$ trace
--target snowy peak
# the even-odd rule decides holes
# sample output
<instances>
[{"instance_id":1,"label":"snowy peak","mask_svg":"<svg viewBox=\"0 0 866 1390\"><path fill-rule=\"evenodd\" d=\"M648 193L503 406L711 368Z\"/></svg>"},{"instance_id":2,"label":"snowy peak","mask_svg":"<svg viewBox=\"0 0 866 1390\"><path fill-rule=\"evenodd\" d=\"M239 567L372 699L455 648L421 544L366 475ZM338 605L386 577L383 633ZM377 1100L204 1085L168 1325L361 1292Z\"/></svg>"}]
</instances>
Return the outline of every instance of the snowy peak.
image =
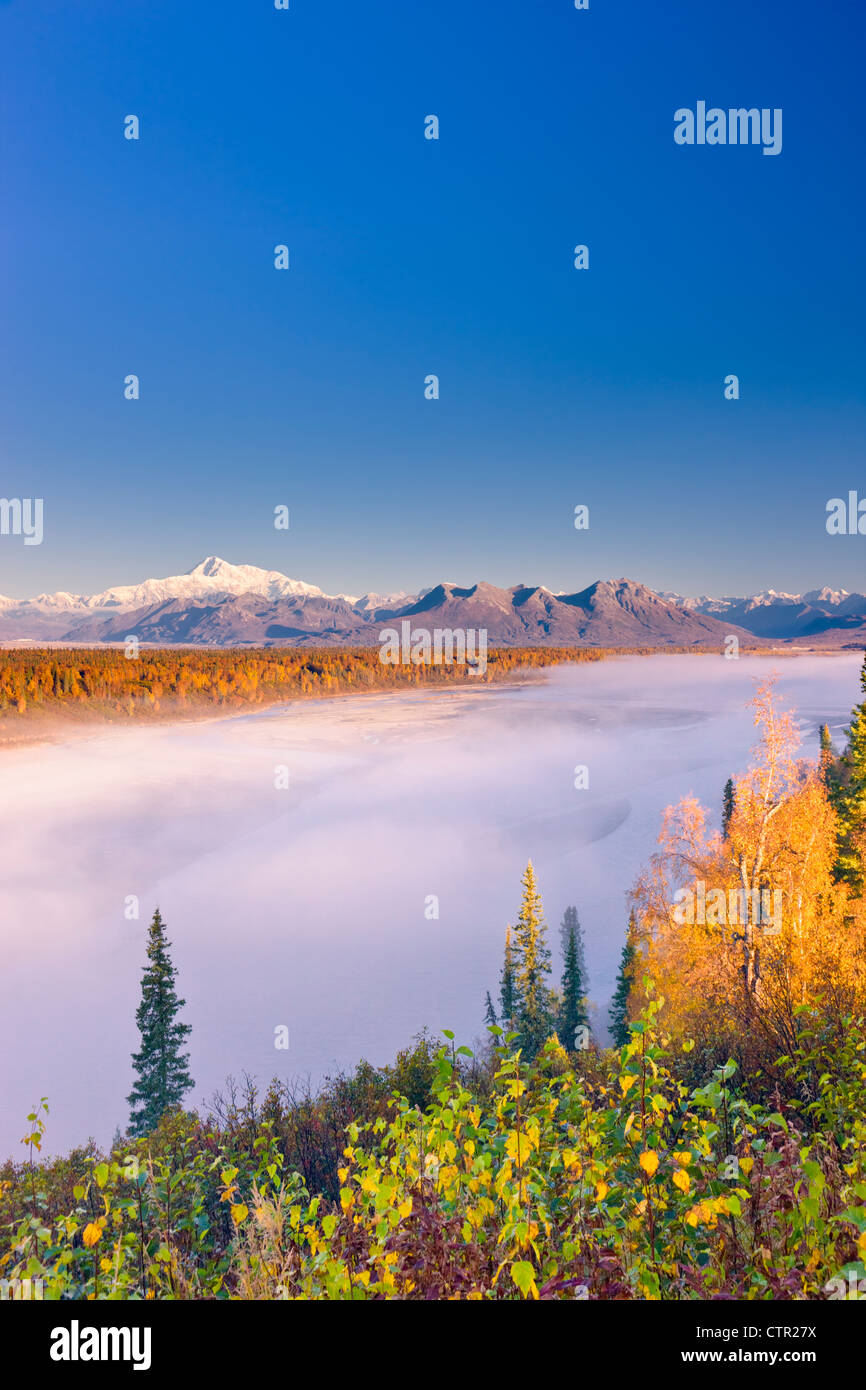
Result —
<instances>
[{"instance_id":1,"label":"snowy peak","mask_svg":"<svg viewBox=\"0 0 866 1390\"><path fill-rule=\"evenodd\" d=\"M183 587L184 593L178 596L209 594L215 591L223 593L257 593L271 597L294 596L323 596L323 591L319 587L291 579L277 571L270 571L249 565L234 565L216 556L209 556L184 576L161 581L145 581L149 584L159 584Z\"/></svg>"},{"instance_id":2,"label":"snowy peak","mask_svg":"<svg viewBox=\"0 0 866 1390\"><path fill-rule=\"evenodd\" d=\"M737 624L757 636L768 639L828 640L827 635L833 632L844 633L855 646L859 639L859 630L866 615L866 596L826 587L799 595L768 589L747 597L717 597L704 596L693 598L667 593L663 596L681 609Z\"/></svg>"},{"instance_id":3,"label":"snowy peak","mask_svg":"<svg viewBox=\"0 0 866 1390\"><path fill-rule=\"evenodd\" d=\"M158 579L148 579L138 584L115 586L95 595L81 596L61 591L51 595L41 594L35 600L24 601L43 610L71 611L110 609L116 611L132 610L174 599L191 601L249 594L269 599L325 597L321 588L288 577L277 571L266 570L250 565L234 565L216 556L209 556L185 574Z\"/></svg>"},{"instance_id":4,"label":"snowy peak","mask_svg":"<svg viewBox=\"0 0 866 1390\"><path fill-rule=\"evenodd\" d=\"M844 589L834 590L826 586L818 590L812 590L802 594L802 601L809 603L829 604L833 606L840 606L844 601L852 596L850 592Z\"/></svg>"}]
</instances>

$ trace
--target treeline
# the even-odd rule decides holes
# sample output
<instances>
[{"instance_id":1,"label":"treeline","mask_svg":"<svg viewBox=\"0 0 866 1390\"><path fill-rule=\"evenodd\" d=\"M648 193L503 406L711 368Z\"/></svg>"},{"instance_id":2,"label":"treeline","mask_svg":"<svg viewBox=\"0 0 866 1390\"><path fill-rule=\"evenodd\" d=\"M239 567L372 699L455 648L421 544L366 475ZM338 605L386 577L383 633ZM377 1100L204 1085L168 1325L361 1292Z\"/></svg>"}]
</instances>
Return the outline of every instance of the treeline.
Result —
<instances>
[{"instance_id":1,"label":"treeline","mask_svg":"<svg viewBox=\"0 0 866 1390\"><path fill-rule=\"evenodd\" d=\"M512 677L521 672L563 663L595 662L625 652L608 649L560 648L493 648L488 654L486 672L470 676L464 664L385 664L379 660L379 648L339 649L142 649L128 657L123 649L91 648L47 649L9 649L0 651L0 721L45 710L94 712L106 717L127 718L213 707L232 709L329 694L410 688L459 683L478 685ZM649 654L650 649L636 649L630 654Z\"/></svg>"},{"instance_id":2,"label":"treeline","mask_svg":"<svg viewBox=\"0 0 866 1390\"><path fill-rule=\"evenodd\" d=\"M126 648L0 648L0 730L17 726L19 718L50 712L117 720L165 715L182 716L213 708L234 709L326 695L461 684L472 686L517 678L522 673L564 663L596 662L615 656L695 653L696 648L498 647L488 651L484 673L469 674L466 664L391 664L380 661L380 648L150 648L134 646Z\"/></svg>"}]
</instances>

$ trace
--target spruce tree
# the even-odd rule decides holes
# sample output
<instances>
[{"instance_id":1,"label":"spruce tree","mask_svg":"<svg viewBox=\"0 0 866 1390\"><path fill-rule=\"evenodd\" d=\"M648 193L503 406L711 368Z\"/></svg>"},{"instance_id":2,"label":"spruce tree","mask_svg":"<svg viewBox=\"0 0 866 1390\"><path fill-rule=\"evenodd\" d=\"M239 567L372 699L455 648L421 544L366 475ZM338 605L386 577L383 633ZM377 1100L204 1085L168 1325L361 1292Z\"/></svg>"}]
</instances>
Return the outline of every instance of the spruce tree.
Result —
<instances>
[{"instance_id":1,"label":"spruce tree","mask_svg":"<svg viewBox=\"0 0 866 1390\"><path fill-rule=\"evenodd\" d=\"M503 1025L508 1031L515 1022L517 1011L517 999L514 975L514 966L511 927L506 928L506 936L503 966L500 985L500 1016Z\"/></svg>"},{"instance_id":2,"label":"spruce tree","mask_svg":"<svg viewBox=\"0 0 866 1390\"><path fill-rule=\"evenodd\" d=\"M866 698L853 710L847 746L838 764L838 780L831 782L831 798L839 819L836 871L837 877L848 883L857 895L862 894L864 886L864 869L863 856L866 833ZM866 697L866 655L864 658L860 679L863 692Z\"/></svg>"},{"instance_id":3,"label":"spruce tree","mask_svg":"<svg viewBox=\"0 0 866 1390\"><path fill-rule=\"evenodd\" d=\"M837 809L838 791L838 780L837 758L827 723L820 725L819 732L819 767L821 780L825 788L831 804Z\"/></svg>"},{"instance_id":4,"label":"spruce tree","mask_svg":"<svg viewBox=\"0 0 866 1390\"><path fill-rule=\"evenodd\" d=\"M564 1049L568 1052L575 1052L577 1044L577 1031L579 1027L588 1026L588 1015L586 1011L586 993L580 963L578 930L573 920L569 926L564 958L564 969L562 977L562 986L557 1023L557 1034Z\"/></svg>"},{"instance_id":5,"label":"spruce tree","mask_svg":"<svg viewBox=\"0 0 866 1390\"><path fill-rule=\"evenodd\" d=\"M610 1030L613 1046L619 1048L628 1044L630 1038L628 1005L637 953L635 916L633 910L630 915L626 939L622 952L615 990L609 1011Z\"/></svg>"},{"instance_id":6,"label":"spruce tree","mask_svg":"<svg viewBox=\"0 0 866 1390\"><path fill-rule=\"evenodd\" d=\"M573 927L575 932L577 949L577 961L580 972L584 995L588 995L589 987L589 978L586 964L583 932L576 906L568 906L565 911L560 927L560 940L563 959L565 959L568 950L570 933Z\"/></svg>"},{"instance_id":7,"label":"spruce tree","mask_svg":"<svg viewBox=\"0 0 866 1390\"><path fill-rule=\"evenodd\" d=\"M171 961L164 923L157 908L149 927L147 950L148 963L143 970L141 1002L136 1012L136 1021L141 1037L140 1050L131 1057L138 1078L127 1100L130 1105L130 1133L139 1137L155 1130L164 1112L180 1107L184 1093L193 1086L188 1069L188 1053L182 1051L185 1041L191 1031L191 1026L175 1021L186 1000L177 998L175 988L176 970Z\"/></svg>"},{"instance_id":8,"label":"spruce tree","mask_svg":"<svg viewBox=\"0 0 866 1390\"><path fill-rule=\"evenodd\" d=\"M515 929L514 958L514 976L517 1016L521 1047L528 1060L536 1057L553 1031L554 996L548 984L551 956L546 940L546 925L543 914L543 907L531 860L522 878L523 898Z\"/></svg>"},{"instance_id":9,"label":"spruce tree","mask_svg":"<svg viewBox=\"0 0 866 1390\"><path fill-rule=\"evenodd\" d=\"M730 825L734 810L735 804L735 796L733 780L729 777L725 785L723 793L722 824L722 835L724 839L728 838Z\"/></svg>"},{"instance_id":10,"label":"spruce tree","mask_svg":"<svg viewBox=\"0 0 866 1390\"><path fill-rule=\"evenodd\" d=\"M496 1026L498 1022L494 1006L489 991L486 992L485 1013L485 1025L490 1026Z\"/></svg>"}]
</instances>

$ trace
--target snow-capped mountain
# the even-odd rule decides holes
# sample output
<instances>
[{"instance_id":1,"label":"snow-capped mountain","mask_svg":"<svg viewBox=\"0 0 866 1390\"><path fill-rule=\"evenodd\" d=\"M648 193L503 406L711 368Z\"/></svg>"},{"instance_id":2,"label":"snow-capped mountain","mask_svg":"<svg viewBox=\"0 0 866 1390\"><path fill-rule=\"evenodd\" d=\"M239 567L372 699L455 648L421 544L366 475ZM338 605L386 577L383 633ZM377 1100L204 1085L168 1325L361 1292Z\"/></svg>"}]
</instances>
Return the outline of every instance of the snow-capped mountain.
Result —
<instances>
[{"instance_id":1,"label":"snow-capped mountain","mask_svg":"<svg viewBox=\"0 0 866 1390\"><path fill-rule=\"evenodd\" d=\"M149 579L135 585L116 586L94 595L82 596L61 592L50 595L40 595L31 602L47 609L104 609L129 610L173 599L190 600L236 594L254 593L274 600L286 597L322 597L324 592L319 588L290 578L277 571L270 571L249 565L234 565L216 556L210 556L185 574L159 579Z\"/></svg>"},{"instance_id":2,"label":"snow-capped mountain","mask_svg":"<svg viewBox=\"0 0 866 1390\"><path fill-rule=\"evenodd\" d=\"M661 596L676 607L733 623L762 638L824 640L826 634L858 629L866 620L866 595L825 587L800 594L795 594L769 589L747 597L713 597L709 596L687 597L668 591Z\"/></svg>"},{"instance_id":3,"label":"snow-capped mountain","mask_svg":"<svg viewBox=\"0 0 866 1390\"><path fill-rule=\"evenodd\" d=\"M427 590L417 594L401 591L387 594L370 592L362 596L341 594L329 596L318 586L290 578L278 571L264 569L251 565L234 565L216 556L209 556L187 573L160 579L148 579L138 584L114 586L94 595L79 595L64 591L39 595L32 599L16 600L0 595L0 612L11 609L22 609L32 615L40 611L47 615L85 614L97 610L111 610L121 613L172 600L188 601L245 595L261 596L275 602L287 598L319 598L339 600L356 609L359 614L370 615L378 611L395 610L421 597Z\"/></svg>"},{"instance_id":4,"label":"snow-capped mountain","mask_svg":"<svg viewBox=\"0 0 866 1390\"><path fill-rule=\"evenodd\" d=\"M727 635L826 646L857 646L866 642L866 597L827 587L798 596L770 589L746 598L659 594L632 580L598 581L572 594L520 583L507 590L482 581L464 588L449 580L411 595L405 592L327 595L320 587L251 565L235 565L212 555L184 574L113 587L91 596L61 591L22 601L0 597L0 641L90 643L123 641L129 634L156 644L260 645L269 643L362 645L375 644L380 626L402 617L423 626L486 628L492 643L524 645L542 644L719 646Z\"/></svg>"},{"instance_id":5,"label":"snow-capped mountain","mask_svg":"<svg viewBox=\"0 0 866 1390\"><path fill-rule=\"evenodd\" d=\"M414 595L404 591L388 594L369 592L362 597L354 600L346 598L358 612L368 614L384 610L395 610L406 605L420 597L429 590L422 590L420 594Z\"/></svg>"},{"instance_id":6,"label":"snow-capped mountain","mask_svg":"<svg viewBox=\"0 0 866 1390\"><path fill-rule=\"evenodd\" d=\"M250 595L270 601L328 599L319 587L290 578L280 572L249 565L234 565L216 556L209 556L187 573L160 579L149 579L137 584L115 586L93 595L81 595L63 591L39 595L33 599L17 600L0 596L0 637L5 638L59 639L72 634L95 614L134 612L173 600L183 603L214 603L226 598Z\"/></svg>"}]
</instances>

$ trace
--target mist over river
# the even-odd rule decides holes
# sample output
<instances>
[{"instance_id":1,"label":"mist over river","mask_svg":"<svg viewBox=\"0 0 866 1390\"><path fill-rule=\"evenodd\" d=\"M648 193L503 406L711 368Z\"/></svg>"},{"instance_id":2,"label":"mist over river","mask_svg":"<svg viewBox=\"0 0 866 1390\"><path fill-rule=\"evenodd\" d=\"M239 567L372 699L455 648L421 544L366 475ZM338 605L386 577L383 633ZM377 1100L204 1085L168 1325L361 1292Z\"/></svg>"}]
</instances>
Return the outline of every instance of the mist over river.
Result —
<instances>
[{"instance_id":1,"label":"mist over river","mask_svg":"<svg viewBox=\"0 0 866 1390\"><path fill-rule=\"evenodd\" d=\"M191 1036L192 1105L205 1101L229 1073L320 1078L361 1058L383 1064L425 1025L470 1043L482 1034L485 990L496 998L505 925L516 917L526 859L536 864L559 978L558 926L566 905L577 905L586 940L591 995L603 1026L623 943L627 889L654 847L663 807L692 792L718 815L724 781L745 766L756 738L748 703L759 679L776 670L781 696L798 711L807 756L815 756L818 724L829 722L837 745L859 693L860 652L832 656L725 660L720 655L618 659L551 670L525 685L307 701L219 721L96 731L56 743L0 750L0 932L3 936L0 987L0 1156L23 1157L24 1117L40 1095L50 1098L49 1152L94 1138L105 1144L125 1124L147 924L157 904L166 920ZM139 920L126 920L123 905L133 894L141 903ZM274 1049L275 1028L289 1028L289 1051ZM574 789L578 764L589 768L589 789ZM438 920L424 915L429 896L439 899Z\"/></svg>"}]
</instances>

